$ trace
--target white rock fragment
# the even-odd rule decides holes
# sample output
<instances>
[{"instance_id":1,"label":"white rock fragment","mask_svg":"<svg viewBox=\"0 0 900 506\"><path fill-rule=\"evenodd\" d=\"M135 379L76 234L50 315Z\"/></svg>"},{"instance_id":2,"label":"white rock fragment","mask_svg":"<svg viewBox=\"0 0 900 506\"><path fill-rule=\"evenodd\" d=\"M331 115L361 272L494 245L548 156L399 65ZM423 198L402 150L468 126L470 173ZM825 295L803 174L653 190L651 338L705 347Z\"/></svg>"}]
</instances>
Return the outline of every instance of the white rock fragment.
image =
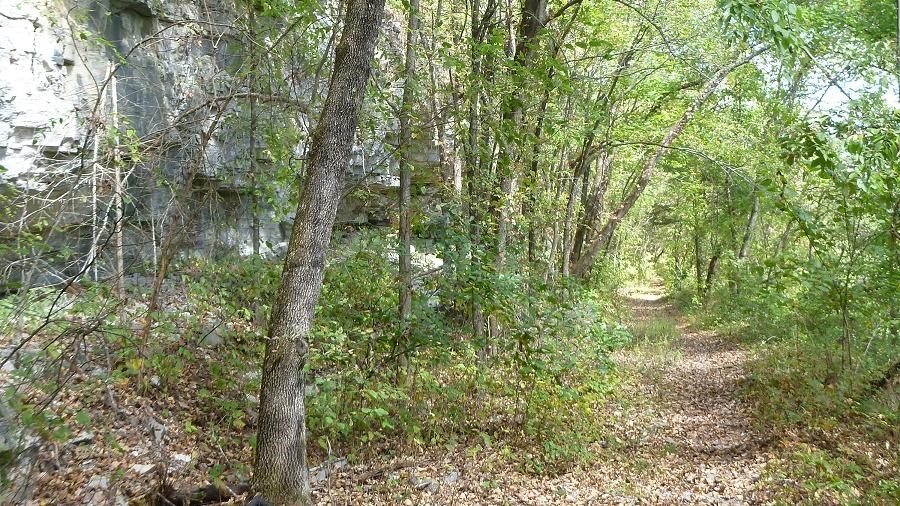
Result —
<instances>
[{"instance_id":1,"label":"white rock fragment","mask_svg":"<svg viewBox=\"0 0 900 506\"><path fill-rule=\"evenodd\" d=\"M92 490L107 490L109 485L108 481L108 477L100 475L93 475L90 479L87 485L87 489Z\"/></svg>"},{"instance_id":2,"label":"white rock fragment","mask_svg":"<svg viewBox=\"0 0 900 506\"><path fill-rule=\"evenodd\" d=\"M172 461L182 464L186 464L190 462L191 462L192 458L190 455L181 453L175 453L172 457Z\"/></svg>"},{"instance_id":3,"label":"white rock fragment","mask_svg":"<svg viewBox=\"0 0 900 506\"><path fill-rule=\"evenodd\" d=\"M147 473L152 470L155 466L151 464L135 464L131 466L131 470L135 472L140 475L143 475Z\"/></svg>"}]
</instances>

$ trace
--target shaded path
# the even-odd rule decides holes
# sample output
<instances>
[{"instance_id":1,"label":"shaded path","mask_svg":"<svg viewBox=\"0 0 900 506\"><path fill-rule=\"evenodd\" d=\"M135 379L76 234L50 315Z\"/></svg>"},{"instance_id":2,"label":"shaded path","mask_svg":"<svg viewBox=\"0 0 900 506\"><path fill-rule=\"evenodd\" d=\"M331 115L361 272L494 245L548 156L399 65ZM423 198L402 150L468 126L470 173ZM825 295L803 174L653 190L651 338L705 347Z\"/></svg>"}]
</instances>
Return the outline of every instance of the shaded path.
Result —
<instances>
[{"instance_id":1,"label":"shaded path","mask_svg":"<svg viewBox=\"0 0 900 506\"><path fill-rule=\"evenodd\" d=\"M659 288L643 288L626 293L626 299L634 312L637 327L663 329L674 324L680 336L668 342L654 342L658 337L650 336L646 342L618 353L615 360L632 372L636 380L630 387L633 391L625 394L641 399L622 411L619 421L614 420L609 428L623 445L614 462L600 460L594 472L609 479L605 488L614 490L600 499L615 504L752 504L758 502L754 497L753 487L771 456L760 436L751 428L748 407L740 399L737 393L747 357L744 351L714 333L691 329L666 301Z\"/></svg>"}]
</instances>

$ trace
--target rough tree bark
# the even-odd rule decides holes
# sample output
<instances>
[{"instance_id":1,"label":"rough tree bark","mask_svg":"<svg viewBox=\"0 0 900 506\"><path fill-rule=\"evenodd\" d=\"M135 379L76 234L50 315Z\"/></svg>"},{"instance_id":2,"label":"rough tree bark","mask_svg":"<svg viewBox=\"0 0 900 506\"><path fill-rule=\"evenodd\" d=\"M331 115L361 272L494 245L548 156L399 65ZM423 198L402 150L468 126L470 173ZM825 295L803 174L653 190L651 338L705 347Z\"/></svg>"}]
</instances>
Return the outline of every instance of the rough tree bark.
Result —
<instances>
[{"instance_id":1,"label":"rough tree bark","mask_svg":"<svg viewBox=\"0 0 900 506\"><path fill-rule=\"evenodd\" d=\"M336 50L334 67L326 100L313 136L305 180L300 190L297 211L283 269L282 283L272 308L261 379L259 424L255 459L253 488L265 501L280 504L309 504L309 479L306 461L305 388L303 370L308 350L307 338L322 285L328 248L351 149L384 9L384 0L350 0L347 5L342 36Z\"/></svg>"},{"instance_id":2,"label":"rough tree bark","mask_svg":"<svg viewBox=\"0 0 900 506\"><path fill-rule=\"evenodd\" d=\"M710 78L705 87L682 116L670 129L654 153L645 163L636 184L613 213L585 253L578 260L572 268L573 274L581 276L588 272L597 254L605 244L609 242L616 229L649 184L656 167L661 159L666 155L674 142L727 75L739 67L747 63L767 49L759 48L740 60L724 67L719 70Z\"/></svg>"}]
</instances>

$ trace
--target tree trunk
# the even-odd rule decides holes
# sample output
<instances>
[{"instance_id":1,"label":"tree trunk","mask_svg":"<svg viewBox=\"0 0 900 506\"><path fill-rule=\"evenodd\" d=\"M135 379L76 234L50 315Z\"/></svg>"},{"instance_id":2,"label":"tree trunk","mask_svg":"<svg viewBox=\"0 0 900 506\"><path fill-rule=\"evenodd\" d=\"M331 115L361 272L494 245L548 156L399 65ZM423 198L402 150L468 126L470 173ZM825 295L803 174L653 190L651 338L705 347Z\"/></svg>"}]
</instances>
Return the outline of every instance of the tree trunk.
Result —
<instances>
[{"instance_id":1,"label":"tree trunk","mask_svg":"<svg viewBox=\"0 0 900 506\"><path fill-rule=\"evenodd\" d=\"M601 125L605 120L606 132L601 142L608 141L610 130L612 126L611 112L613 95L625 72L630 66L637 52L637 48L648 32L648 25L643 24L636 33L629 46L628 50L622 53L618 61L607 91L599 90L595 102L599 110L590 129L588 129L582 148L582 157L590 157L591 162L594 156L601 156L599 146L594 146L594 141ZM571 244L568 262L577 262L581 256L587 232L583 225L584 221L587 217L589 202L592 196L589 192L589 163L584 170L581 195L581 202L584 212L574 235L570 240ZM568 265L564 269L568 271L572 267Z\"/></svg>"},{"instance_id":2,"label":"tree trunk","mask_svg":"<svg viewBox=\"0 0 900 506\"><path fill-rule=\"evenodd\" d=\"M710 259L707 269L705 282L703 292L704 297L708 297L712 289L714 281L714 277L717 270L718 264L720 257L719 253L715 253Z\"/></svg>"},{"instance_id":3,"label":"tree trunk","mask_svg":"<svg viewBox=\"0 0 900 506\"><path fill-rule=\"evenodd\" d=\"M738 257L739 261L748 258L754 229L758 218L759 210L759 195L754 195L751 212L748 221L747 227L742 241L742 245Z\"/></svg>"},{"instance_id":4,"label":"tree trunk","mask_svg":"<svg viewBox=\"0 0 900 506\"><path fill-rule=\"evenodd\" d=\"M592 186L593 190L585 197L583 194L585 214L580 221L575 234L572 257L577 261L581 254L584 243L590 239L590 233L594 230L595 222L602 214L604 210L605 198L611 179L612 155L603 151L599 156L600 160L595 182Z\"/></svg>"},{"instance_id":5,"label":"tree trunk","mask_svg":"<svg viewBox=\"0 0 900 506\"><path fill-rule=\"evenodd\" d=\"M763 52L766 48L761 48L754 51L744 58L730 65L723 67L712 76L705 87L682 116L670 129L651 157L645 163L635 186L628 194L620 205L612 214L603 228L585 253L577 262L573 269L575 275L583 275L590 269L596 255L604 245L609 242L615 230L634 205L649 184L656 167L661 159L666 155L674 142L723 80L734 70L748 62Z\"/></svg>"},{"instance_id":6,"label":"tree trunk","mask_svg":"<svg viewBox=\"0 0 900 506\"><path fill-rule=\"evenodd\" d=\"M249 168L251 199L251 238L253 255L258 257L260 253L260 227L259 204L259 193L257 188L258 170L258 163L256 154L258 119L258 113L256 101L256 75L257 69L255 65L255 12L256 8L253 2L248 7L248 16L249 32L251 40L247 46L250 50L248 57L251 67L248 80L249 98Z\"/></svg>"},{"instance_id":7,"label":"tree trunk","mask_svg":"<svg viewBox=\"0 0 900 506\"><path fill-rule=\"evenodd\" d=\"M479 201L480 186L478 180L481 171L480 134L479 124L480 114L481 88L479 82L482 64L482 57L479 52L479 46L484 34L480 19L481 13L481 5L479 0L473 0L471 5L470 18L471 39L470 44L470 53L472 66L470 77L474 90L468 109L468 123L467 140L465 153L466 159L466 173L467 201L470 220L470 261L473 265L477 261L476 254L480 240L481 208ZM473 340L479 347L479 358L483 358L484 320L481 304L475 296L472 301L471 311L473 331Z\"/></svg>"},{"instance_id":8,"label":"tree trunk","mask_svg":"<svg viewBox=\"0 0 900 506\"><path fill-rule=\"evenodd\" d=\"M543 276L543 280L546 284L553 274L555 278L556 253L560 242L560 233L559 220L556 211L554 211L551 242L549 251L547 257L547 262ZM556 174L562 175L567 154L566 145L560 149L560 156L558 161ZM565 182L565 177L560 177L556 185L554 202L559 202Z\"/></svg>"},{"instance_id":9,"label":"tree trunk","mask_svg":"<svg viewBox=\"0 0 900 506\"><path fill-rule=\"evenodd\" d=\"M703 295L703 268L701 239L699 230L695 227L693 240L694 244L695 275L695 284L698 297Z\"/></svg>"},{"instance_id":10,"label":"tree trunk","mask_svg":"<svg viewBox=\"0 0 900 506\"><path fill-rule=\"evenodd\" d=\"M780 238L778 247L776 251L776 256L783 254L786 250L789 244L790 239L793 228L794 221L792 220L787 223L787 224Z\"/></svg>"},{"instance_id":11,"label":"tree trunk","mask_svg":"<svg viewBox=\"0 0 900 506\"><path fill-rule=\"evenodd\" d=\"M538 227L544 229L544 224L539 222L534 215L537 202L537 178L543 131L543 127L552 88L546 87L539 107L530 157L528 176L526 183L526 195L523 203L522 214L528 218L527 256L530 265L536 261L537 255ZM577 18L581 5L579 4L575 13L563 29L559 39L551 39L551 46L550 57L556 58ZM547 72L547 81L552 80L556 69L551 67ZM569 115L569 104L567 100L565 116ZM554 222L555 234L558 233L558 224ZM546 10L546 5L538 8ZM556 234L552 239L556 242Z\"/></svg>"},{"instance_id":12,"label":"tree trunk","mask_svg":"<svg viewBox=\"0 0 900 506\"><path fill-rule=\"evenodd\" d=\"M547 0L525 0L522 7L521 20L517 39L510 28L508 56L523 68L529 68L531 63L530 55L537 41L537 37L547 20ZM512 166L516 156L516 142L508 138L508 133L503 140L503 146L498 164L498 172L501 179L501 194L498 212L497 265L502 269L506 256L506 247L509 231L509 223L510 201L516 178ZM511 130L516 132L521 129L524 98L524 88L518 87L519 92L506 103L503 117L504 123L512 123Z\"/></svg>"},{"instance_id":13,"label":"tree trunk","mask_svg":"<svg viewBox=\"0 0 900 506\"><path fill-rule=\"evenodd\" d=\"M400 169L399 208L399 312L401 331L398 343L401 365L405 370L409 365L407 353L409 337L412 300L411 229L410 209L411 201L411 165L409 153L412 136L410 122L413 98L413 82L415 78L415 50L419 21L419 0L409 0L409 16L406 45L405 78L402 100L399 114L400 134L399 164Z\"/></svg>"},{"instance_id":14,"label":"tree trunk","mask_svg":"<svg viewBox=\"0 0 900 506\"><path fill-rule=\"evenodd\" d=\"M299 195L297 211L283 269L282 282L272 308L261 380L259 423L254 469L254 489L268 502L279 504L310 504L309 481L306 459L305 388L303 371L308 351L307 338L322 285L328 248L338 203L342 195L345 174L373 56L384 8L384 0L349 0L342 35L335 54L335 61L328 94L312 139L307 172Z\"/></svg>"},{"instance_id":15,"label":"tree trunk","mask_svg":"<svg viewBox=\"0 0 900 506\"><path fill-rule=\"evenodd\" d=\"M124 220L124 204L125 192L121 166L121 154L119 144L119 136L117 78L113 73L110 84L111 88L112 124L114 135L113 158L112 162L114 169L114 204L115 217L113 221L113 231L115 239L115 269L116 295L123 301L125 297L124 248L123 232ZM119 325L124 325L124 305L119 310Z\"/></svg>"},{"instance_id":16,"label":"tree trunk","mask_svg":"<svg viewBox=\"0 0 900 506\"><path fill-rule=\"evenodd\" d=\"M892 269L894 273L900 272L900 201L895 201L892 211L888 243ZM889 314L891 322L891 334L896 340L900 335L900 305L898 305L898 297L892 297L890 307ZM900 40L900 21L898 21L898 40ZM898 1L898 8L900 8L900 1ZM898 55L900 55L900 48L898 48Z\"/></svg>"},{"instance_id":17,"label":"tree trunk","mask_svg":"<svg viewBox=\"0 0 900 506\"><path fill-rule=\"evenodd\" d=\"M585 165L591 162L585 159L587 153L583 150L582 155L578 160L570 182L569 187L566 211L563 227L562 256L562 262L561 269L563 277L568 277L570 273L573 234L572 230L575 216L575 205L579 198L578 193L580 188L577 183L585 169Z\"/></svg>"},{"instance_id":18,"label":"tree trunk","mask_svg":"<svg viewBox=\"0 0 900 506\"><path fill-rule=\"evenodd\" d=\"M527 242L527 256L529 265L535 261L536 257L536 247L537 235L536 228L537 224L533 215L536 207L537 183L537 177L543 124L550 95L549 88L545 90L538 113L537 123L534 129L534 140L530 157L528 174L525 184L526 195L523 203L522 214L529 220ZM551 68L549 74L552 78L553 73Z\"/></svg>"},{"instance_id":19,"label":"tree trunk","mask_svg":"<svg viewBox=\"0 0 900 506\"><path fill-rule=\"evenodd\" d=\"M577 262L581 255L582 247L581 241L583 241L586 232L583 225L589 211L589 202L592 196L591 191L591 174L592 176L591 166L593 163L593 158L590 165L586 166L581 178L580 203L581 214L576 227L572 242L571 260ZM599 174L599 170L595 170L593 174Z\"/></svg>"}]
</instances>

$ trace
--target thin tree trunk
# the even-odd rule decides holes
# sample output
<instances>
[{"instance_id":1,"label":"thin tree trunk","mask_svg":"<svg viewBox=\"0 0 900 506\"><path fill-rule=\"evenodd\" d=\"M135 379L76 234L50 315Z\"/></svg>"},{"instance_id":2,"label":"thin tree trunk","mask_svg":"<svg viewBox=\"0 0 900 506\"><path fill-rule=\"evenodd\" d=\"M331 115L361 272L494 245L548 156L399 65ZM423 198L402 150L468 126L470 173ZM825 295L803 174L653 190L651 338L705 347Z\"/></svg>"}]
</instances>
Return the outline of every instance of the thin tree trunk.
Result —
<instances>
[{"instance_id":1,"label":"thin tree trunk","mask_svg":"<svg viewBox=\"0 0 900 506\"><path fill-rule=\"evenodd\" d=\"M737 258L739 263L745 261L749 256L753 235L756 225L758 219L760 202L758 194L754 193L753 198L751 211L748 220ZM729 280L729 284L734 293L738 294L740 290L740 278L739 273L734 273L733 277Z\"/></svg>"},{"instance_id":2,"label":"thin tree trunk","mask_svg":"<svg viewBox=\"0 0 900 506\"><path fill-rule=\"evenodd\" d=\"M597 254L605 244L609 242L615 230L634 205L649 184L656 167L661 159L666 155L674 142L727 75L765 51L765 48L759 48L740 60L717 71L711 78L703 90L681 117L670 129L651 157L647 160L642 169L636 185L628 194L620 205L612 214L585 254L579 259L573 269L576 275L583 275L589 270Z\"/></svg>"},{"instance_id":3,"label":"thin tree trunk","mask_svg":"<svg viewBox=\"0 0 900 506\"><path fill-rule=\"evenodd\" d=\"M546 269L543 276L545 284L555 270L556 253L560 242L560 230L558 217L554 215L553 222L553 228L550 248L548 253ZM560 151L560 157L558 163L557 173L562 174L567 154L566 148L564 145ZM559 202L564 184L564 178L560 177L556 187L554 202Z\"/></svg>"},{"instance_id":4,"label":"thin tree trunk","mask_svg":"<svg viewBox=\"0 0 900 506\"><path fill-rule=\"evenodd\" d=\"M582 243L586 231L583 225L589 211L589 201L591 197L591 181L593 158L590 164L586 166L581 178L580 203L581 214L575 229L571 249L571 257L573 261L577 261L581 257ZM598 174L597 169L592 172Z\"/></svg>"},{"instance_id":5,"label":"thin tree trunk","mask_svg":"<svg viewBox=\"0 0 900 506\"><path fill-rule=\"evenodd\" d=\"M99 118L94 117L91 171L91 242L87 263L84 267L92 269L92 280L96 282L98 279L98 264L97 260L98 254L99 236L101 228L98 226L99 222L98 189L100 181L100 174L98 174L98 162L100 139L99 131L100 125ZM104 90L98 98L98 105L97 110L102 112L105 108L106 94ZM108 62L104 78L104 82L109 81L112 68L111 63Z\"/></svg>"},{"instance_id":6,"label":"thin tree trunk","mask_svg":"<svg viewBox=\"0 0 900 506\"><path fill-rule=\"evenodd\" d=\"M760 204L758 195L754 195L751 212L749 217L748 222L742 242L741 248L738 257L739 261L748 258L754 229L759 215L759 206Z\"/></svg>"},{"instance_id":7,"label":"thin tree trunk","mask_svg":"<svg viewBox=\"0 0 900 506\"><path fill-rule=\"evenodd\" d=\"M581 154L582 160L591 160L585 167L580 198L584 213L574 234L570 239L570 245L569 262L577 261L581 256L587 231L582 225L586 217L588 204L590 197L588 192L589 186L589 168L594 156L601 155L599 148L594 146L594 141L601 124L606 119L606 138L608 139L609 133L612 123L610 114L613 94L621 81L621 77L630 66L637 52L637 48L648 32L648 25L641 25L631 42L627 51L623 52L619 59L607 90L599 90L595 102L599 107L599 111L584 140ZM572 266L566 266L565 270L570 270Z\"/></svg>"},{"instance_id":8,"label":"thin tree trunk","mask_svg":"<svg viewBox=\"0 0 900 506\"><path fill-rule=\"evenodd\" d=\"M776 252L776 256L783 254L786 250L789 244L790 239L793 229L794 221L790 220L785 227L784 231L782 232Z\"/></svg>"},{"instance_id":9,"label":"thin tree trunk","mask_svg":"<svg viewBox=\"0 0 900 506\"><path fill-rule=\"evenodd\" d=\"M477 261L476 254L480 240L480 229L481 211L479 203L479 189L478 178L480 174L481 158L480 153L479 132L481 89L478 79L480 78L482 58L478 51L478 46L483 36L483 30L480 24L481 8L480 0L472 0L470 19L471 38L470 51L472 65L470 79L474 86L474 95L470 100L468 115L468 134L466 154L466 181L468 197L468 206L471 223L470 228L470 261L473 265ZM483 359L484 323L483 311L477 297L472 302L472 313L473 339L479 347L479 359Z\"/></svg>"},{"instance_id":10,"label":"thin tree trunk","mask_svg":"<svg viewBox=\"0 0 900 506\"><path fill-rule=\"evenodd\" d=\"M257 176L258 166L256 153L258 114L256 100L256 73L255 58L253 49L255 41L255 3L248 4L249 13L248 19L251 43L247 46L251 49L249 55L250 73L248 81L250 122L249 129L249 160L251 203L251 238L253 255L258 257L260 253L260 229L259 202L257 184Z\"/></svg>"},{"instance_id":11,"label":"thin tree trunk","mask_svg":"<svg viewBox=\"0 0 900 506\"><path fill-rule=\"evenodd\" d=\"M254 489L268 502L279 504L310 504L310 487L306 460L305 387L304 368L308 351L307 339L322 285L328 249L338 204L342 194L347 166L384 9L384 0L349 0L342 35L336 51L334 67L326 100L312 139L306 175L299 195L297 211L283 269L282 282L272 307L261 379L259 421L254 468Z\"/></svg>"},{"instance_id":12,"label":"thin tree trunk","mask_svg":"<svg viewBox=\"0 0 900 506\"><path fill-rule=\"evenodd\" d=\"M891 268L894 273L900 272L900 201L895 201L892 211L888 242L889 248ZM891 334L896 340L900 335L900 304L898 304L898 297L892 297L890 305L889 314L891 322ZM900 1L898 2L898 9L900 9ZM900 31L898 31L898 38L900 38ZM898 15L900 15L900 10L898 10ZM897 29L900 30L900 25Z\"/></svg>"},{"instance_id":13,"label":"thin tree trunk","mask_svg":"<svg viewBox=\"0 0 900 506\"><path fill-rule=\"evenodd\" d=\"M429 71L429 79L431 87L431 103L434 141L438 147L439 152L440 166L443 174L447 175L455 196L459 197L462 193L462 165L450 148L450 141L447 130L448 115L446 111L442 111L438 98L437 67L433 56L437 54L436 42L438 37L435 23L437 19L442 19L443 7L443 0L438 0L432 15L430 43L429 51L426 51ZM457 97L455 91L449 100L454 106L455 111L457 108Z\"/></svg>"},{"instance_id":14,"label":"thin tree trunk","mask_svg":"<svg viewBox=\"0 0 900 506\"><path fill-rule=\"evenodd\" d=\"M708 297L712 289L714 281L714 277L716 273L720 257L719 253L715 253L710 259L707 269L705 282L703 291L704 297Z\"/></svg>"},{"instance_id":15,"label":"thin tree trunk","mask_svg":"<svg viewBox=\"0 0 900 506\"><path fill-rule=\"evenodd\" d=\"M508 56L526 70L531 64L530 55L537 41L537 37L547 20L547 0L525 0L522 7L521 20L517 38L510 25ZM512 165L516 157L514 141L504 137L498 169L501 180L501 195L498 212L498 234L497 241L498 267L502 267L505 262L509 223L510 201L516 178ZM517 96L511 97L503 116L504 122L511 124L515 132L521 129L524 99L522 95L523 87L518 87ZM508 5L511 10L512 2L508 1Z\"/></svg>"},{"instance_id":16,"label":"thin tree trunk","mask_svg":"<svg viewBox=\"0 0 900 506\"><path fill-rule=\"evenodd\" d=\"M545 87L543 98L540 105L535 128L526 189L527 193L523 205L522 213L530 220L528 227L528 248L527 252L529 263L533 263L536 259L537 253L537 234L536 229L539 224L543 228L544 224L537 221L532 215L536 206L536 194L537 178L543 131L543 127L551 91L551 87ZM571 18L564 28L558 40L552 39L551 59L557 57L577 18L581 8L580 3ZM567 99L564 117L568 118L571 110L571 101ZM555 73L555 68L551 67L547 72L547 80L551 81ZM558 230L558 224L554 221L554 228Z\"/></svg>"},{"instance_id":17,"label":"thin tree trunk","mask_svg":"<svg viewBox=\"0 0 900 506\"><path fill-rule=\"evenodd\" d=\"M113 227L115 242L115 272L117 296L121 299L125 297L124 274L123 228L124 214L124 184L121 169L121 155L119 145L117 94L117 77L113 75L110 82L111 90L112 122L114 132L114 145L113 149L115 216Z\"/></svg>"},{"instance_id":18,"label":"thin tree trunk","mask_svg":"<svg viewBox=\"0 0 900 506\"><path fill-rule=\"evenodd\" d=\"M405 82L399 115L400 131L400 147L399 154L400 176L399 201L399 311L401 326L401 333L398 344L402 369L407 369L409 364L406 350L409 344L412 297L411 234L410 206L411 202L411 176L410 147L412 136L410 124L415 74L415 48L419 26L419 0L410 0L405 60Z\"/></svg>"},{"instance_id":19,"label":"thin tree trunk","mask_svg":"<svg viewBox=\"0 0 900 506\"><path fill-rule=\"evenodd\" d=\"M563 227L562 256L562 263L561 268L563 277L568 277L570 274L570 263L572 248L572 230L574 221L575 205L579 198L577 193L579 189L577 182L581 175L585 161L582 157L579 161L569 183L569 187L566 211Z\"/></svg>"},{"instance_id":20,"label":"thin tree trunk","mask_svg":"<svg viewBox=\"0 0 900 506\"><path fill-rule=\"evenodd\" d=\"M694 244L695 275L695 283L697 295L701 297L703 289L703 277L702 244L698 228L695 227L693 240Z\"/></svg>"}]
</instances>

